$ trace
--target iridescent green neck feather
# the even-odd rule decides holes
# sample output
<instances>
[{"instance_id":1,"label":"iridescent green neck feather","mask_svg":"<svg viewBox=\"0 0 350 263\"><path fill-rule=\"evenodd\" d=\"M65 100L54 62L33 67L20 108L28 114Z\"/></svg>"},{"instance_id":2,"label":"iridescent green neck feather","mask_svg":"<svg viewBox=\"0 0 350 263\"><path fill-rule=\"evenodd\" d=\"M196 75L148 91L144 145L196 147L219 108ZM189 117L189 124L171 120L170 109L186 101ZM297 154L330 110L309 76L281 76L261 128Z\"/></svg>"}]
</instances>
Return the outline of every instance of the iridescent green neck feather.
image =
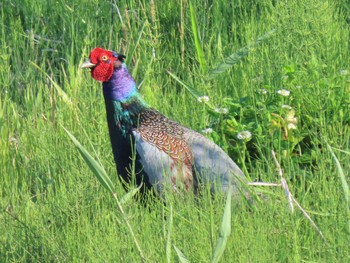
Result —
<instances>
[{"instance_id":1,"label":"iridescent green neck feather","mask_svg":"<svg viewBox=\"0 0 350 263\"><path fill-rule=\"evenodd\" d=\"M118 129L125 138L131 131L131 129L136 127L138 123L139 114L143 111L148 108L147 104L143 100L138 92L136 83L126 68L125 63L119 68L115 69L114 73L109 81L103 83L103 90L106 106L108 123L110 127L114 127L111 132L115 132L114 129Z\"/></svg>"}]
</instances>

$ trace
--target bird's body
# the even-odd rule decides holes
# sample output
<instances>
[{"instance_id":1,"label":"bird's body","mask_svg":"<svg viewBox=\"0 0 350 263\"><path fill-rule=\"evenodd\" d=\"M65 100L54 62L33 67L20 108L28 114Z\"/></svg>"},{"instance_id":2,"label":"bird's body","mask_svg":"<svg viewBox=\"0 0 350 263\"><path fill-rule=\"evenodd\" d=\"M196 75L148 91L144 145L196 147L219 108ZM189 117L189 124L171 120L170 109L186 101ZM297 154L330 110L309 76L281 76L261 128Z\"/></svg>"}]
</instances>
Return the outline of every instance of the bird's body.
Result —
<instances>
[{"instance_id":1,"label":"bird's body","mask_svg":"<svg viewBox=\"0 0 350 263\"><path fill-rule=\"evenodd\" d=\"M110 137L114 158L118 172L125 182L129 183L132 179L133 168L136 176L136 181L138 185L142 183L147 188L155 188L160 194L166 186L174 189L197 190L199 184L209 182L213 191L216 184L225 190L232 184L235 195L240 191L241 183L245 183L245 178L242 172L232 159L218 146L200 134L183 126L171 120L147 105L140 96L137 90L137 85L123 62L123 56L97 47L91 52L89 61L85 62L82 66L91 68L92 77L103 82L103 89Z\"/></svg>"}]
</instances>

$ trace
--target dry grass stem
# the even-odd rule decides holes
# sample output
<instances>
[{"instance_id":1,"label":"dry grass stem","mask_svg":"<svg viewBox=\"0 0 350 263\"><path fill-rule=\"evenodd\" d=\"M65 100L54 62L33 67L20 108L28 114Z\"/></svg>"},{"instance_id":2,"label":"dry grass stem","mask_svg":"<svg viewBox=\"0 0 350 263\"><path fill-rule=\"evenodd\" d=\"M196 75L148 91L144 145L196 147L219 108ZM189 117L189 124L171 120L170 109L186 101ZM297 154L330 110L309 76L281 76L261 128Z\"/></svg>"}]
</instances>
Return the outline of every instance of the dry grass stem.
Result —
<instances>
[{"instance_id":1,"label":"dry grass stem","mask_svg":"<svg viewBox=\"0 0 350 263\"><path fill-rule=\"evenodd\" d=\"M294 212L294 208L293 203L291 192L290 192L286 181L284 177L283 176L283 171L276 157L274 150L271 151L276 167L277 167L277 171L281 179L281 184L286 196L288 200L289 205L292 212L292 213Z\"/></svg>"},{"instance_id":2,"label":"dry grass stem","mask_svg":"<svg viewBox=\"0 0 350 263\"><path fill-rule=\"evenodd\" d=\"M248 182L250 183L246 183L250 186L267 186L278 187L283 185L279 183L275 183L261 182Z\"/></svg>"}]
</instances>

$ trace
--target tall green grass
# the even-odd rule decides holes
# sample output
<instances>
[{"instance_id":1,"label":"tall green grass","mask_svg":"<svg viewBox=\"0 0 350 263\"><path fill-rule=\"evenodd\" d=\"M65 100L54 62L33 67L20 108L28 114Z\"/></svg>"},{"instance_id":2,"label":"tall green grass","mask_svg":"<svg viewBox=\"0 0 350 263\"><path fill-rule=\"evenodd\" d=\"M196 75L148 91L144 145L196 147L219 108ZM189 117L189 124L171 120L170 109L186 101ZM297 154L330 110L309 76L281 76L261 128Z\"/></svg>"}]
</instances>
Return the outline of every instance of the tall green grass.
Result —
<instances>
[{"instance_id":1,"label":"tall green grass","mask_svg":"<svg viewBox=\"0 0 350 263\"><path fill-rule=\"evenodd\" d=\"M0 175L0 262L93 261L139 262L141 257L135 239L141 249L143 258L151 262L208 262L215 258L217 240L226 241L220 262L283 262L288 261L349 262L349 200L347 191L349 183L349 91L350 72L348 3L310 0L245 2L241 1L83 1L34 1L5 0L0 3ZM291 213L281 188L262 188L266 199L252 208L246 205L231 206L231 235L223 231L226 197L205 195L199 199L191 195L168 195L166 207L161 200L154 200L145 207L127 197L122 203L123 214L111 195L93 175L62 127L66 127L105 170L118 197L127 195L117 178L110 147L100 84L93 81L87 72L79 70L79 65L96 45L124 53L145 100L168 116L198 131L211 127L214 131L207 135L221 146L243 167L252 181L279 182L271 152L274 148L291 192L322 232L324 240L301 212ZM289 112L280 107L286 104L291 106L297 119L297 130L287 130ZM201 103L184 88L181 81L198 94L209 96L211 108ZM237 134L245 129L253 133L250 141L237 140ZM243 50L248 52L230 64L228 59ZM256 40L272 30L274 34L255 45ZM285 98L276 92L283 89L289 90L291 94ZM215 112L216 107L230 110L226 115ZM219 74L211 74L220 64L225 69Z\"/></svg>"}]
</instances>

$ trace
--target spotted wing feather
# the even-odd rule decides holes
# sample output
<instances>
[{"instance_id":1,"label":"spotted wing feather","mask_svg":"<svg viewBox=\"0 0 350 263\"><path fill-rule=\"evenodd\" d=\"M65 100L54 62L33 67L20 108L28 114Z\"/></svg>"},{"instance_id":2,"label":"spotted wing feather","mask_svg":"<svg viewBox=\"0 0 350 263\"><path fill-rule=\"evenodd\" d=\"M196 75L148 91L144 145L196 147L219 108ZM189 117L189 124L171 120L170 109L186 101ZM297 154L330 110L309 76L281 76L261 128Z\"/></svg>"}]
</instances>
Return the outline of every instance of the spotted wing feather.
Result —
<instances>
[{"instance_id":1,"label":"spotted wing feather","mask_svg":"<svg viewBox=\"0 0 350 263\"><path fill-rule=\"evenodd\" d=\"M181 184L187 191L196 185L195 179L193 176L193 157L191 149L184 139L184 132L183 127L154 110L148 110L141 113L138 128L133 131L136 143L136 147L147 175L151 173L154 178L153 180L163 181L165 176L165 180L170 182L174 188Z\"/></svg>"},{"instance_id":2,"label":"spotted wing feather","mask_svg":"<svg viewBox=\"0 0 350 263\"><path fill-rule=\"evenodd\" d=\"M147 174L151 174L160 181L164 181L164 176L170 175L170 180L174 188L179 181L188 189L193 187L197 187L198 180L204 183L210 183L213 192L215 184L221 187L225 192L229 185L233 185L234 194L238 194L241 183L246 181L243 173L234 161L217 145L202 135L194 131L184 127L153 110L147 110L140 114L139 126L134 133L136 140L136 146L141 157L141 161ZM168 171L165 167L169 167ZM169 181L167 176L166 181Z\"/></svg>"}]
</instances>

